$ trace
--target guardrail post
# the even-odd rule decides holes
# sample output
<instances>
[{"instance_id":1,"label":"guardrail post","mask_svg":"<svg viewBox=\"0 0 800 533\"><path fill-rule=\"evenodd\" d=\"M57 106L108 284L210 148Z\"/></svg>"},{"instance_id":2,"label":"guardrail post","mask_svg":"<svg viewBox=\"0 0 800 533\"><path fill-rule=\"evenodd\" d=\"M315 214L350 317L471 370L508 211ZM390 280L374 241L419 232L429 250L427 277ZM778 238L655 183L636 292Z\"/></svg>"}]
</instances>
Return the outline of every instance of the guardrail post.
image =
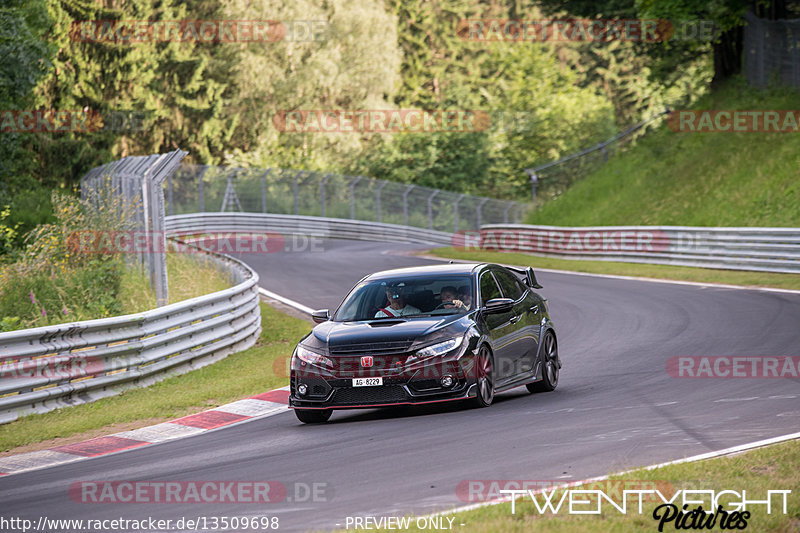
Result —
<instances>
[{"instance_id":1,"label":"guardrail post","mask_svg":"<svg viewBox=\"0 0 800 533\"><path fill-rule=\"evenodd\" d=\"M482 209L483 205L490 199L485 197L481 199L482 200L478 203L477 210L477 224L479 230L482 224Z\"/></svg>"},{"instance_id":2,"label":"guardrail post","mask_svg":"<svg viewBox=\"0 0 800 533\"><path fill-rule=\"evenodd\" d=\"M408 209L407 200L409 192L416 186L412 184L407 186L403 193L403 205L404 225L408 227Z\"/></svg>"},{"instance_id":3,"label":"guardrail post","mask_svg":"<svg viewBox=\"0 0 800 533\"><path fill-rule=\"evenodd\" d=\"M353 179L350 184L350 219L353 220L355 219L355 210L354 195L355 191L354 190L356 185L364 176L358 176Z\"/></svg>"},{"instance_id":4,"label":"guardrail post","mask_svg":"<svg viewBox=\"0 0 800 533\"><path fill-rule=\"evenodd\" d=\"M454 209L454 233L458 232L458 225L459 221L458 212L458 205L461 200L465 197L465 194L460 194L454 203L453 207Z\"/></svg>"},{"instance_id":5,"label":"guardrail post","mask_svg":"<svg viewBox=\"0 0 800 533\"><path fill-rule=\"evenodd\" d=\"M376 191L376 207L377 221L380 222L382 221L381 206L381 197L380 195L382 188L389 182L385 181L381 181L381 183L378 187Z\"/></svg>"},{"instance_id":6,"label":"guardrail post","mask_svg":"<svg viewBox=\"0 0 800 533\"><path fill-rule=\"evenodd\" d=\"M325 217L326 202L325 189L325 185L328 180L332 175L332 173L328 173L322 178L320 186L321 202L321 217Z\"/></svg>"},{"instance_id":7,"label":"guardrail post","mask_svg":"<svg viewBox=\"0 0 800 533\"><path fill-rule=\"evenodd\" d=\"M434 190L434 192L429 196L427 200L428 216L428 227L431 231L433 228L433 220L432 205L432 201L435 196L439 194L440 190Z\"/></svg>"}]
</instances>

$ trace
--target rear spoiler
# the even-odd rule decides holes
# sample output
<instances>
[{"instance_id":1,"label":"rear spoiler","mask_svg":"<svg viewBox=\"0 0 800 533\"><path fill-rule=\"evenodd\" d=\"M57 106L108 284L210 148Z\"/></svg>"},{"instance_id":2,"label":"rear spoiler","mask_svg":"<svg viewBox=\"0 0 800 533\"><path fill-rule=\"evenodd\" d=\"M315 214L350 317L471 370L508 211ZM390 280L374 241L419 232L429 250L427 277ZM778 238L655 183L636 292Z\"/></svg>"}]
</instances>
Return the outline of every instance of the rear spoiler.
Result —
<instances>
[{"instance_id":1,"label":"rear spoiler","mask_svg":"<svg viewBox=\"0 0 800 533\"><path fill-rule=\"evenodd\" d=\"M507 268L517 274L525 280L526 284L530 287L534 289L539 289L543 288L536 279L534 270L530 267L523 269L508 267Z\"/></svg>"}]
</instances>

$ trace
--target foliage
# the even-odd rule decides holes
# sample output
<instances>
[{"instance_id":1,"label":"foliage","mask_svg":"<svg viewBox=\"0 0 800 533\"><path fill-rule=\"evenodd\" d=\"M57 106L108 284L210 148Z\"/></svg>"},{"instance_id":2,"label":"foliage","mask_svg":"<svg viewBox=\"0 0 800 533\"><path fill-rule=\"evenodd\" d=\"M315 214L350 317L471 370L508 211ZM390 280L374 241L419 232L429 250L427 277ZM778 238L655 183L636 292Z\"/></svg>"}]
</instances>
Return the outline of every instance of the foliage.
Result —
<instances>
[{"instance_id":1,"label":"foliage","mask_svg":"<svg viewBox=\"0 0 800 533\"><path fill-rule=\"evenodd\" d=\"M227 112L237 117L238 121L226 159L226 163L335 171L358 154L369 139L355 133L280 133L274 125L273 119L277 112L287 110L388 109L397 84L400 56L397 46L397 30L395 18L385 11L381 3L370 0L335 0L328 2L305 0L281 4L254 4L246 0L228 0L224 14L233 19L324 21L323 31L316 40L296 40L290 36L279 42L249 43L238 52L235 65L236 92L228 102Z\"/></svg>"},{"instance_id":2,"label":"foliage","mask_svg":"<svg viewBox=\"0 0 800 533\"><path fill-rule=\"evenodd\" d=\"M569 226L620 225L658 225L800 227L800 184L797 174L800 139L793 133L718 132L714 133L681 133L670 131L663 123L659 129L638 142L636 146L616 157L578 183L557 199L546 204L528 216L526 223ZM748 87L742 77L735 77L698 102L696 109L797 109L800 104L800 92L791 88L762 91Z\"/></svg>"},{"instance_id":3,"label":"foliage","mask_svg":"<svg viewBox=\"0 0 800 533\"><path fill-rule=\"evenodd\" d=\"M54 192L51 200L54 207L55 222L40 225L26 237L27 245L14 263L0 265L0 316L4 321L4 328L15 326L21 328L85 319L113 316L122 311L119 301L120 281L124 268L123 260L116 255L87 253L78 246L78 237L81 231L111 231L127 229L129 216L120 204L109 198L89 198L82 201L73 196ZM91 206L100 204L100 210L94 210Z\"/></svg>"}]
</instances>

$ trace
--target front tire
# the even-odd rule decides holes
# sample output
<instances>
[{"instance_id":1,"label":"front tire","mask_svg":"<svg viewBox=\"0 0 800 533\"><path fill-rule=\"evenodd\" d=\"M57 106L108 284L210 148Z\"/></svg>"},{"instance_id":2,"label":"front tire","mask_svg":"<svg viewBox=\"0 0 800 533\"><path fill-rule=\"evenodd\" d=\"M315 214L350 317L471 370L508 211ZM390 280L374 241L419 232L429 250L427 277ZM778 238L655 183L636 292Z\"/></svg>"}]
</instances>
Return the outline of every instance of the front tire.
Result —
<instances>
[{"instance_id":1,"label":"front tire","mask_svg":"<svg viewBox=\"0 0 800 533\"><path fill-rule=\"evenodd\" d=\"M332 409L296 409L294 410L298 419L302 422L308 424L318 424L327 422L332 414Z\"/></svg>"},{"instance_id":2,"label":"front tire","mask_svg":"<svg viewBox=\"0 0 800 533\"><path fill-rule=\"evenodd\" d=\"M549 392L555 390L558 384L559 376L559 364L557 343L554 335L550 330L545 334L543 348L543 357L542 380L534 383L527 384L526 386L530 393Z\"/></svg>"},{"instance_id":3,"label":"front tire","mask_svg":"<svg viewBox=\"0 0 800 533\"><path fill-rule=\"evenodd\" d=\"M480 349L475 364L477 379L477 395L473 402L476 407L488 407L492 403L495 392L493 374L493 363L491 351L484 344Z\"/></svg>"}]
</instances>

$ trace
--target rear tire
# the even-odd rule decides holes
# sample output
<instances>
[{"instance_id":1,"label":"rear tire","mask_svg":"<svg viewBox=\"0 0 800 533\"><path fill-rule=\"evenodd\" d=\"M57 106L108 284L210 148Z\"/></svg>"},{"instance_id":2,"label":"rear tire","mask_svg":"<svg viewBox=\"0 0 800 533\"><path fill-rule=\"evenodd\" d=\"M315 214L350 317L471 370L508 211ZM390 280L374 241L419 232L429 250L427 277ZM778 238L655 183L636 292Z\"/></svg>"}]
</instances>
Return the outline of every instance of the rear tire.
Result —
<instances>
[{"instance_id":1,"label":"rear tire","mask_svg":"<svg viewBox=\"0 0 800 533\"><path fill-rule=\"evenodd\" d=\"M296 409L294 410L298 419L302 422L308 424L318 424L327 422L332 414L332 409Z\"/></svg>"},{"instance_id":2,"label":"rear tire","mask_svg":"<svg viewBox=\"0 0 800 533\"><path fill-rule=\"evenodd\" d=\"M473 402L474 405L481 408L490 406L493 400L495 391L493 376L493 362L491 352L487 346L483 345L480 349L475 362L475 366L477 377L477 395Z\"/></svg>"},{"instance_id":3,"label":"rear tire","mask_svg":"<svg viewBox=\"0 0 800 533\"><path fill-rule=\"evenodd\" d=\"M546 392L551 392L557 388L559 377L559 364L557 343L554 334L549 330L545 335L543 345L542 376L542 380L525 385L530 393Z\"/></svg>"}]
</instances>

